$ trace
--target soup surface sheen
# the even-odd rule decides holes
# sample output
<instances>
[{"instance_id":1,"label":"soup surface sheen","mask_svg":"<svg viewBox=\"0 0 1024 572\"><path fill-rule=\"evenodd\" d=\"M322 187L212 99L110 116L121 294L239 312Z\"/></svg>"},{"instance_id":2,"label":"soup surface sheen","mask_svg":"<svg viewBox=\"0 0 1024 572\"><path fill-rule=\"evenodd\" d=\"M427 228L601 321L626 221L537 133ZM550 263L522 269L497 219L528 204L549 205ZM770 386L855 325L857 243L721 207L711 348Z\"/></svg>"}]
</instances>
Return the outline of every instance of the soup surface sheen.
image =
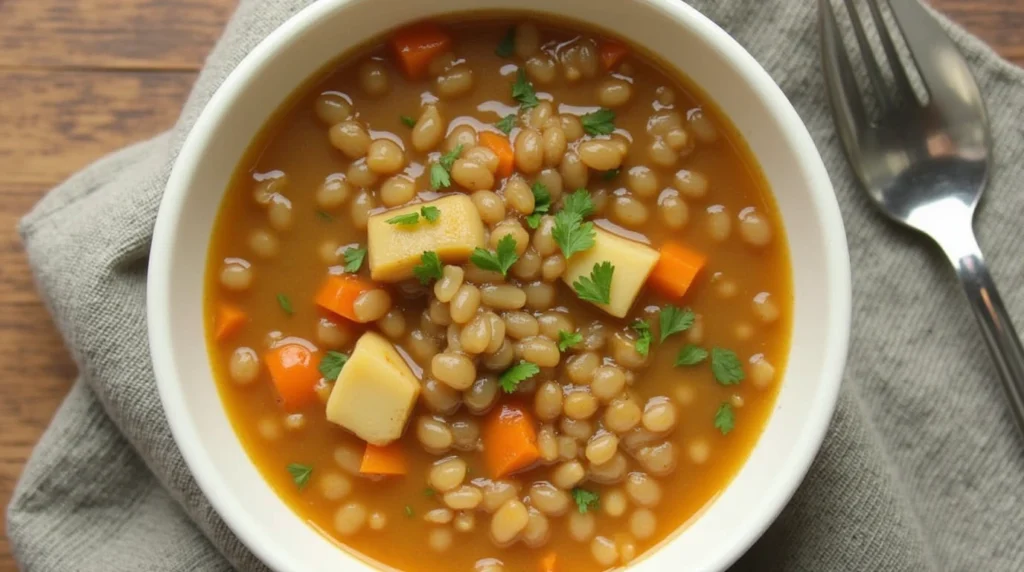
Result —
<instances>
[{"instance_id":1,"label":"soup surface sheen","mask_svg":"<svg viewBox=\"0 0 1024 572\"><path fill-rule=\"evenodd\" d=\"M240 166L217 219L206 274L207 333L211 359L225 407L252 461L283 500L324 535L380 565L411 571L594 571L626 566L685 524L724 489L747 457L771 411L789 346L792 291L786 239L771 194L743 141L709 99L653 60L599 33L557 22L474 16L467 20L410 27L344 58L324 78L292 100L268 125Z\"/></svg>"}]
</instances>

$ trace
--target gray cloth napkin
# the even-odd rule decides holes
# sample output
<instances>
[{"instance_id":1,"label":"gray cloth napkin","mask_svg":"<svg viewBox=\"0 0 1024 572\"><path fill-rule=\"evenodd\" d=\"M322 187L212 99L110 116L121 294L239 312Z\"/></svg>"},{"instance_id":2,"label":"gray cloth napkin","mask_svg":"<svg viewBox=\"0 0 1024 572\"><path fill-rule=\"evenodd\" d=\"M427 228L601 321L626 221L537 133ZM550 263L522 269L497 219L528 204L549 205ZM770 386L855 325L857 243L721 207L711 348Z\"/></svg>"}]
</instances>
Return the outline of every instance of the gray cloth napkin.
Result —
<instances>
[{"instance_id":1,"label":"gray cloth napkin","mask_svg":"<svg viewBox=\"0 0 1024 572\"><path fill-rule=\"evenodd\" d=\"M968 308L944 259L926 240L883 221L854 183L833 130L820 71L814 2L787 0L697 0L692 3L737 38L781 85L809 127L831 173L847 227L854 277L854 331L844 387L828 437L802 487L777 521L736 568L763 570L1024 570L1024 455L994 371ZM237 541L197 488L172 439L157 396L146 343L145 289L147 254L157 209L170 167L191 124L222 80L261 39L305 4L303 0L244 0L207 63L176 126L170 132L99 161L49 193L22 222L21 230L40 290L80 370L79 378L29 461L8 510L8 531L18 563L30 571L100 571L259 570L264 567ZM1011 315L1024 326L1024 264L1018 250L1024 243L1024 169L1021 165L1024 106L1024 72L1004 62L980 42L946 22L981 83L991 116L998 161L976 227Z\"/></svg>"}]
</instances>

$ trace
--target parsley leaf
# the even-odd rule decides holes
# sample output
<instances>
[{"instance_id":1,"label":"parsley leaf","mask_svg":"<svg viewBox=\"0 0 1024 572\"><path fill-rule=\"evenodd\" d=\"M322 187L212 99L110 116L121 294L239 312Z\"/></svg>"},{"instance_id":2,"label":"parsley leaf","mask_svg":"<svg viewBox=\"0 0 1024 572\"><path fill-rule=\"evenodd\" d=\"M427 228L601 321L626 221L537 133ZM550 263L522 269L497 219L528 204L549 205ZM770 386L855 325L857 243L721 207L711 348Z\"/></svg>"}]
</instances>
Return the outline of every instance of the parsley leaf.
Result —
<instances>
[{"instance_id":1,"label":"parsley leaf","mask_svg":"<svg viewBox=\"0 0 1024 572\"><path fill-rule=\"evenodd\" d=\"M594 213L595 206L587 190L581 188L566 196L563 200L562 212L567 212L575 215L582 220Z\"/></svg>"},{"instance_id":2,"label":"parsley leaf","mask_svg":"<svg viewBox=\"0 0 1024 572\"><path fill-rule=\"evenodd\" d=\"M509 114L504 117L494 124L495 126L504 133L508 135L514 127L517 117L515 114Z\"/></svg>"},{"instance_id":3,"label":"parsley leaf","mask_svg":"<svg viewBox=\"0 0 1024 572\"><path fill-rule=\"evenodd\" d=\"M435 496L436 492L433 488L427 487L424 491L424 496L431 497Z\"/></svg>"},{"instance_id":4,"label":"parsley leaf","mask_svg":"<svg viewBox=\"0 0 1024 572\"><path fill-rule=\"evenodd\" d=\"M350 247L343 252L343 258L345 263L344 268L346 272L355 273L359 271L365 259L367 252L367 248Z\"/></svg>"},{"instance_id":5,"label":"parsley leaf","mask_svg":"<svg viewBox=\"0 0 1024 572\"><path fill-rule=\"evenodd\" d=\"M567 260L575 253L587 250L594 246L596 234L592 222L583 222L575 213L563 210L555 215L555 224L552 230L552 235Z\"/></svg>"},{"instance_id":6,"label":"parsley leaf","mask_svg":"<svg viewBox=\"0 0 1024 572\"><path fill-rule=\"evenodd\" d=\"M595 264L589 277L580 276L573 284L573 287L577 293L578 297L583 300L606 305L610 303L610 291L614 267L609 261L605 261L600 263Z\"/></svg>"},{"instance_id":7,"label":"parsley leaf","mask_svg":"<svg viewBox=\"0 0 1024 572\"><path fill-rule=\"evenodd\" d=\"M406 115L401 115L400 120L406 127L413 128L416 124L416 120L410 116Z\"/></svg>"},{"instance_id":8,"label":"parsley leaf","mask_svg":"<svg viewBox=\"0 0 1024 572\"><path fill-rule=\"evenodd\" d=\"M740 362L735 352L729 350L715 347L711 351L711 366L713 374L717 382L722 385L732 385L737 384L744 379L744 373Z\"/></svg>"},{"instance_id":9,"label":"parsley leaf","mask_svg":"<svg viewBox=\"0 0 1024 572\"><path fill-rule=\"evenodd\" d=\"M330 381L336 381L345 364L347 363L349 356L343 353L335 351L328 351L321 359L318 368L324 378Z\"/></svg>"},{"instance_id":10,"label":"parsley leaf","mask_svg":"<svg viewBox=\"0 0 1024 572\"><path fill-rule=\"evenodd\" d=\"M459 144L451 151L441 156L437 162L432 164L430 170L430 177L431 187L435 190L451 186L450 173L454 161L460 157L464 145Z\"/></svg>"},{"instance_id":11,"label":"parsley leaf","mask_svg":"<svg viewBox=\"0 0 1024 572\"><path fill-rule=\"evenodd\" d=\"M494 252L478 247L473 251L470 257L470 261L479 268L500 273L505 276L508 270L519 258L516 252L517 242L509 233L500 239Z\"/></svg>"},{"instance_id":12,"label":"parsley leaf","mask_svg":"<svg viewBox=\"0 0 1024 572\"><path fill-rule=\"evenodd\" d=\"M649 353L651 344L653 340L653 336L651 332L650 325L647 320L636 320L631 326L637 333L639 337L638 338L634 345L637 352L642 356L646 357Z\"/></svg>"},{"instance_id":13,"label":"parsley leaf","mask_svg":"<svg viewBox=\"0 0 1024 572\"><path fill-rule=\"evenodd\" d=\"M316 210L316 215L322 220L326 222L331 222L335 219L332 215L325 211L321 210Z\"/></svg>"},{"instance_id":14,"label":"parsley leaf","mask_svg":"<svg viewBox=\"0 0 1024 572\"><path fill-rule=\"evenodd\" d=\"M578 508L579 513L584 514L592 510L597 510L599 507L599 497L598 493L579 487L574 487L571 491L572 497Z\"/></svg>"},{"instance_id":15,"label":"parsley leaf","mask_svg":"<svg viewBox=\"0 0 1024 572\"><path fill-rule=\"evenodd\" d=\"M514 51L515 27L509 27L506 34L498 44L495 50L495 54L503 58L508 58L513 55Z\"/></svg>"},{"instance_id":16,"label":"parsley leaf","mask_svg":"<svg viewBox=\"0 0 1024 572\"><path fill-rule=\"evenodd\" d=\"M539 225L542 215L550 212L551 200L551 196L549 191L544 183L536 182L532 185L531 189L535 202L533 213L526 217L527 224L532 229L536 229Z\"/></svg>"},{"instance_id":17,"label":"parsley leaf","mask_svg":"<svg viewBox=\"0 0 1024 572\"><path fill-rule=\"evenodd\" d=\"M425 219L429 222L435 222L439 219L440 211L437 207L428 205L421 208L420 212L424 219Z\"/></svg>"},{"instance_id":18,"label":"parsley leaf","mask_svg":"<svg viewBox=\"0 0 1024 572\"><path fill-rule=\"evenodd\" d=\"M386 223L394 225L402 225L409 226L417 224L419 220L419 213L414 211L409 213L395 216L385 220Z\"/></svg>"},{"instance_id":19,"label":"parsley leaf","mask_svg":"<svg viewBox=\"0 0 1024 572\"><path fill-rule=\"evenodd\" d=\"M610 181L614 179L619 175L621 171L619 168L616 168L603 172L601 176L604 181Z\"/></svg>"},{"instance_id":20,"label":"parsley leaf","mask_svg":"<svg viewBox=\"0 0 1024 572\"><path fill-rule=\"evenodd\" d=\"M732 405L728 402L723 402L716 411L714 419L714 426L724 435L726 435L734 429L735 423L735 415Z\"/></svg>"},{"instance_id":21,"label":"parsley leaf","mask_svg":"<svg viewBox=\"0 0 1024 572\"><path fill-rule=\"evenodd\" d=\"M290 300L285 294L279 293L276 297L278 303L281 308L286 314L291 315L295 313Z\"/></svg>"},{"instance_id":22,"label":"parsley leaf","mask_svg":"<svg viewBox=\"0 0 1024 572\"><path fill-rule=\"evenodd\" d=\"M698 346L689 343L680 350L676 358L674 365L678 367L681 366L690 366L698 364L704 361L708 356L708 352L704 349Z\"/></svg>"},{"instance_id":23,"label":"parsley leaf","mask_svg":"<svg viewBox=\"0 0 1024 572\"><path fill-rule=\"evenodd\" d=\"M502 372L499 377L499 384L505 393L513 393L521 382L532 377L540 372L540 368L536 364L526 361L521 361Z\"/></svg>"},{"instance_id":24,"label":"parsley leaf","mask_svg":"<svg viewBox=\"0 0 1024 572\"><path fill-rule=\"evenodd\" d=\"M288 472L290 473L295 484L300 490L306 486L311 476L312 470L312 466L295 463L292 463L286 466Z\"/></svg>"},{"instance_id":25,"label":"parsley leaf","mask_svg":"<svg viewBox=\"0 0 1024 572\"><path fill-rule=\"evenodd\" d=\"M540 104L532 85L526 78L525 70L521 67L517 73L515 82L511 85L511 95L520 105L520 110L525 111L531 109Z\"/></svg>"},{"instance_id":26,"label":"parsley leaf","mask_svg":"<svg viewBox=\"0 0 1024 572\"><path fill-rule=\"evenodd\" d=\"M693 325L695 318L694 312L688 308L680 309L672 305L668 305L661 309L659 314L660 330L660 342L664 342L669 337L674 334L688 330Z\"/></svg>"},{"instance_id":27,"label":"parsley leaf","mask_svg":"<svg viewBox=\"0 0 1024 572\"><path fill-rule=\"evenodd\" d=\"M404 508L404 512L406 516L406 517L411 518L414 516L414 511L411 505L406 505Z\"/></svg>"},{"instance_id":28,"label":"parsley leaf","mask_svg":"<svg viewBox=\"0 0 1024 572\"><path fill-rule=\"evenodd\" d=\"M597 111L585 114L580 119L584 129L588 134L593 136L600 135L607 135L613 132L615 128L613 122L615 118L615 111L603 108Z\"/></svg>"},{"instance_id":29,"label":"parsley leaf","mask_svg":"<svg viewBox=\"0 0 1024 572\"><path fill-rule=\"evenodd\" d=\"M442 264L436 252L432 251L426 251L421 254L420 260L420 264L413 268L413 272L417 279L425 286L429 284L431 280L436 280L442 278Z\"/></svg>"},{"instance_id":30,"label":"parsley leaf","mask_svg":"<svg viewBox=\"0 0 1024 572\"><path fill-rule=\"evenodd\" d=\"M569 348L573 347L582 342L583 337L581 333L577 332L570 332L563 330L559 330L558 335L558 347L561 352L565 352Z\"/></svg>"}]
</instances>

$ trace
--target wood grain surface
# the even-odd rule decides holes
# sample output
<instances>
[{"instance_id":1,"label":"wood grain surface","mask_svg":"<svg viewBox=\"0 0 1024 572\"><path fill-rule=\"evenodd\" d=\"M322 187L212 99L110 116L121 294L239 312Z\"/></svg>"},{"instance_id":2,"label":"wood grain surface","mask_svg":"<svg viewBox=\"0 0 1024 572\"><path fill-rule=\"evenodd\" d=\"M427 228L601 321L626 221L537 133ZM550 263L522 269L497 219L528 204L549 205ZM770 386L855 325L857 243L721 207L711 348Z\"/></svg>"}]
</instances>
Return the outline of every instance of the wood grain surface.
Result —
<instances>
[{"instance_id":1,"label":"wood grain surface","mask_svg":"<svg viewBox=\"0 0 1024 572\"><path fill-rule=\"evenodd\" d=\"M236 0L0 0L0 133L0 505L6 507L22 466L73 381L76 369L35 290L17 233L16 222L50 187L103 154L166 129L173 123L199 68L234 7ZM933 0L931 4L991 44L996 51L1019 66L1024 64L1024 0ZM0 572L16 569L5 534L0 534Z\"/></svg>"}]
</instances>

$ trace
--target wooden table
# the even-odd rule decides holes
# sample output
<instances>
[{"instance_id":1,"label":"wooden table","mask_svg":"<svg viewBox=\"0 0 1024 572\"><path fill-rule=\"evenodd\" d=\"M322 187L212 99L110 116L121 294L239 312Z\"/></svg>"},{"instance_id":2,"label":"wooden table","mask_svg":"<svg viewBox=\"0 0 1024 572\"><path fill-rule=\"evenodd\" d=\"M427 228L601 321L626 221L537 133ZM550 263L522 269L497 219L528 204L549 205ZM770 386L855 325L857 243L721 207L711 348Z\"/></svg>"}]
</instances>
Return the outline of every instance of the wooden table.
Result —
<instances>
[{"instance_id":1,"label":"wooden table","mask_svg":"<svg viewBox=\"0 0 1024 572\"><path fill-rule=\"evenodd\" d=\"M0 338L0 505L6 506L24 462L73 380L76 369L37 294L15 228L18 219L50 188L88 163L110 151L168 128L175 120L204 59L233 8L236 0L0 0L0 229ZM1024 66L1024 2L1020 0L932 0L932 4L989 42L1002 56ZM5 535L0 536L0 570L15 570Z\"/></svg>"}]
</instances>

